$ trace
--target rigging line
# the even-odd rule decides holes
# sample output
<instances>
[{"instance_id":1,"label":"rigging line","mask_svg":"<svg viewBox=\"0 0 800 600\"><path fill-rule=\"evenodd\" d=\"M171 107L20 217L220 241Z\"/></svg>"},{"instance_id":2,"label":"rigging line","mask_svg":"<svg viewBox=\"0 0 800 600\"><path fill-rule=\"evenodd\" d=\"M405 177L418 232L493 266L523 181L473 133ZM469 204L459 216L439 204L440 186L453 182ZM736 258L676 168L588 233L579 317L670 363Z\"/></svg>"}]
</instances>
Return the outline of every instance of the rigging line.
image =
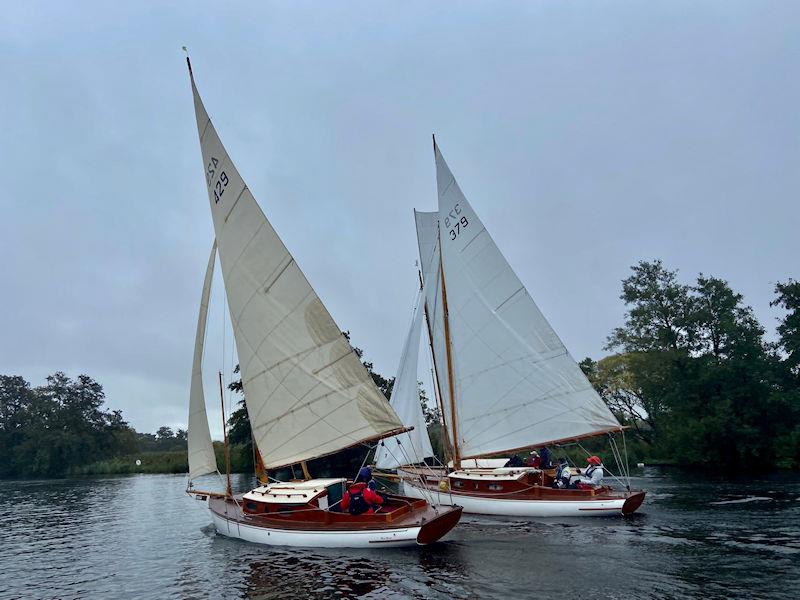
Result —
<instances>
[{"instance_id":1,"label":"rigging line","mask_svg":"<svg viewBox=\"0 0 800 600\"><path fill-rule=\"evenodd\" d=\"M432 494L430 490L426 490L425 482L423 480L421 475L416 476L419 480L420 485L419 487L420 491L423 495L424 499L429 502L429 504L433 505L433 498ZM400 466L401 462L397 458L388 446L386 446L387 451L395 462ZM397 445L401 448L402 453L405 454L404 448L402 448L402 444L398 441ZM431 494L426 496L426 491ZM407 455L405 458L408 459Z\"/></svg>"},{"instance_id":2,"label":"rigging line","mask_svg":"<svg viewBox=\"0 0 800 600\"><path fill-rule=\"evenodd\" d=\"M623 447L620 451L621 456L623 456L625 463L625 475L627 480L630 485L630 472L628 462L627 450L624 435L624 429L623 431ZM616 442L619 447L619 441L616 441Z\"/></svg>"}]
</instances>

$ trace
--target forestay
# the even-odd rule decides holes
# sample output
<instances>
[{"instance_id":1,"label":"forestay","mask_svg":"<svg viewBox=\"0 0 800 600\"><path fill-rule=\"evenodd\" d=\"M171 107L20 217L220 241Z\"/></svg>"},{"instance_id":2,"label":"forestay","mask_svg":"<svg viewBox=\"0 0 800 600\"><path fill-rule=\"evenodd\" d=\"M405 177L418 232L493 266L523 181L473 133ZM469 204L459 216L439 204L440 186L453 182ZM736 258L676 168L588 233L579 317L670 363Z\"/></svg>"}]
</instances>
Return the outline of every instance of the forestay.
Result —
<instances>
[{"instance_id":1,"label":"forestay","mask_svg":"<svg viewBox=\"0 0 800 600\"><path fill-rule=\"evenodd\" d=\"M502 254L463 194L436 145L435 147L439 212L439 236L449 319L458 439L461 457L474 457L619 429L619 423L593 388L539 309ZM442 384L442 394L448 393Z\"/></svg>"},{"instance_id":2,"label":"forestay","mask_svg":"<svg viewBox=\"0 0 800 600\"><path fill-rule=\"evenodd\" d=\"M379 390L267 219L232 162L205 110L192 77L192 87L204 169L218 249L241 371L246 403L254 438L268 468L275 468L328 454L365 441L378 439L402 430L401 422Z\"/></svg>"},{"instance_id":3,"label":"forestay","mask_svg":"<svg viewBox=\"0 0 800 600\"><path fill-rule=\"evenodd\" d=\"M202 363L209 300L214 268L216 249L216 242L213 243L209 258L202 291L196 333L190 390L188 429L188 448L189 480L218 470L209 428L203 388Z\"/></svg>"},{"instance_id":4,"label":"forestay","mask_svg":"<svg viewBox=\"0 0 800 600\"><path fill-rule=\"evenodd\" d=\"M420 337L423 317L422 300L422 291L415 302L413 318L403 347L390 401L391 405L406 427L413 427L412 430L384 440L378 448L375 460L377 467L383 469L394 469L402 465L424 462L425 458L433 456L433 452L428 434L425 420L420 401L417 376Z\"/></svg>"}]
</instances>

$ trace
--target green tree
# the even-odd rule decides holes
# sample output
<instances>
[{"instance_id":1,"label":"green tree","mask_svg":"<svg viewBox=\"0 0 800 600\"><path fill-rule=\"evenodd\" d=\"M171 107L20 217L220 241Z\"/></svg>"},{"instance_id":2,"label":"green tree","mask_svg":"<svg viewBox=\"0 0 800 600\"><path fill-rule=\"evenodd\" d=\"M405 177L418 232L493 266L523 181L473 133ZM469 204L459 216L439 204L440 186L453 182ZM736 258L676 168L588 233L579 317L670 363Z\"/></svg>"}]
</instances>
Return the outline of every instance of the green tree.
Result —
<instances>
[{"instance_id":1,"label":"green tree","mask_svg":"<svg viewBox=\"0 0 800 600\"><path fill-rule=\"evenodd\" d=\"M784 309L788 312L780 321L777 329L780 346L786 355L786 366L796 374L800 369L800 282L790 279L784 283L777 283L775 287L776 298L770 304Z\"/></svg>"},{"instance_id":2,"label":"green tree","mask_svg":"<svg viewBox=\"0 0 800 600\"><path fill-rule=\"evenodd\" d=\"M793 400L797 385L787 387L780 375L780 360L763 338L765 331L741 297L722 279L700 275L691 286L679 283L676 271L666 270L660 261L640 263L632 268L633 274L623 282L622 298L627 306L625 324L613 331L607 348L621 352L592 366L589 377L609 406L629 424L647 423L647 433L640 431L641 437L653 444L653 452L682 464L756 469L777 461L784 451L776 441L791 447L794 417Z\"/></svg>"}]
</instances>

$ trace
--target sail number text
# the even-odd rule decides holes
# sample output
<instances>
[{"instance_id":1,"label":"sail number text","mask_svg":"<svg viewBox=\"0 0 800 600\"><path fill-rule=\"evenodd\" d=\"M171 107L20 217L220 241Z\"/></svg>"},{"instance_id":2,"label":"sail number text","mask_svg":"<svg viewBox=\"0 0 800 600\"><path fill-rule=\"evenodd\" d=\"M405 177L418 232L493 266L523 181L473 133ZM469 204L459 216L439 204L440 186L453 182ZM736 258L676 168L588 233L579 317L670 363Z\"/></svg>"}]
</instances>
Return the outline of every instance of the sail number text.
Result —
<instances>
[{"instance_id":1,"label":"sail number text","mask_svg":"<svg viewBox=\"0 0 800 600\"><path fill-rule=\"evenodd\" d=\"M460 216L462 211L458 203L457 203L444 219L445 226L449 231L450 239L455 240L464 228L465 229L468 225L468 219L464 216Z\"/></svg>"},{"instance_id":2,"label":"sail number text","mask_svg":"<svg viewBox=\"0 0 800 600\"><path fill-rule=\"evenodd\" d=\"M225 172L222 170L216 178L215 177L219 161L213 156L207 167L206 178L207 176L207 185L211 186L214 181L213 189L215 200L218 204L228 184L229 180Z\"/></svg>"}]
</instances>

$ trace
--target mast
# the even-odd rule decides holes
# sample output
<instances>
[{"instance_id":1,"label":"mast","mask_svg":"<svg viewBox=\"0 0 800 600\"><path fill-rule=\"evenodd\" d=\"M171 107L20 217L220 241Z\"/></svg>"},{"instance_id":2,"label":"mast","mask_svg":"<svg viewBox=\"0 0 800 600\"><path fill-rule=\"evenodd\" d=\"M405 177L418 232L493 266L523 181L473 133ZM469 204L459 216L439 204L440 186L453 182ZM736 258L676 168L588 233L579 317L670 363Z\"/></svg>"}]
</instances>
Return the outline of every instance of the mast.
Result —
<instances>
[{"instance_id":1,"label":"mast","mask_svg":"<svg viewBox=\"0 0 800 600\"><path fill-rule=\"evenodd\" d=\"M232 496L230 461L229 447L227 434L225 414L222 375L221 371L218 372L220 396L221 401L224 442L224 453L226 468L226 495L231 498Z\"/></svg>"},{"instance_id":2,"label":"mast","mask_svg":"<svg viewBox=\"0 0 800 600\"><path fill-rule=\"evenodd\" d=\"M456 419L454 386L450 337L449 314L448 310L446 286L442 258L442 254L440 251L439 256L439 264L442 287L442 298L445 342L447 362L449 395L451 419L453 434L452 440L453 454L453 466L455 470L460 469L460 460L461 460L458 443L458 432Z\"/></svg>"},{"instance_id":3,"label":"mast","mask_svg":"<svg viewBox=\"0 0 800 600\"><path fill-rule=\"evenodd\" d=\"M435 387L433 391L439 412L444 438L446 443L442 445L445 452L445 463L453 454L447 425L444 416L444 409L442 399L441 389L437 371L436 358L433 343L433 335L427 302L423 296L423 307L428 335L429 346L433 363L432 377ZM421 271L418 272L420 283L420 290L424 289L423 281Z\"/></svg>"}]
</instances>

